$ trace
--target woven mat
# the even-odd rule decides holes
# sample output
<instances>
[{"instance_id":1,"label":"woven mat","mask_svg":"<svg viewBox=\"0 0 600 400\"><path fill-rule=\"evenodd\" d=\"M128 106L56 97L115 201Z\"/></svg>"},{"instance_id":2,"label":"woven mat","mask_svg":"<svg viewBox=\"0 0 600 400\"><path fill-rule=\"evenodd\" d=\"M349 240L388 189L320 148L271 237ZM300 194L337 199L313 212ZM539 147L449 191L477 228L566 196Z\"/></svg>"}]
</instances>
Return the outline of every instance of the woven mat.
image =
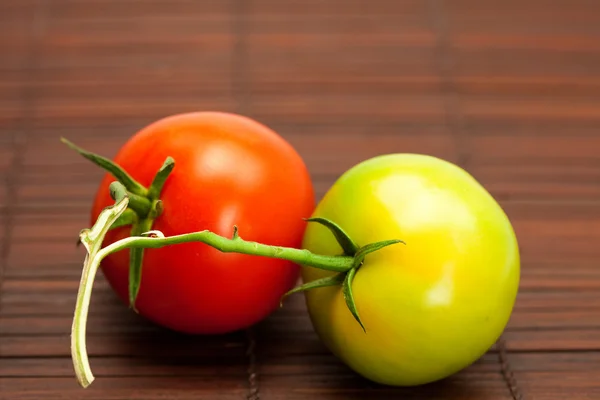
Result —
<instances>
[{"instance_id":1,"label":"woven mat","mask_svg":"<svg viewBox=\"0 0 600 400\"><path fill-rule=\"evenodd\" d=\"M354 399L558 399L600 399L600 2L595 0L529 1L384 1L168 0L1 0L0 5L0 385L1 399ZM209 108L246 114L274 128L295 146L308 163L319 198L341 172L365 158L388 152L421 152L442 157L465 167L497 197L513 222L522 248L522 283L515 311L502 341L473 366L442 382L413 389L386 389L357 377L327 352L312 331L300 296L250 331L220 337L188 338L156 328L122 306L101 276L95 288L89 324L89 349L97 380L84 392L74 380L69 351L69 332L83 253L73 246L79 230L88 225L88 210L101 172L58 143L61 135L110 158L137 129L168 114Z\"/></svg>"}]
</instances>

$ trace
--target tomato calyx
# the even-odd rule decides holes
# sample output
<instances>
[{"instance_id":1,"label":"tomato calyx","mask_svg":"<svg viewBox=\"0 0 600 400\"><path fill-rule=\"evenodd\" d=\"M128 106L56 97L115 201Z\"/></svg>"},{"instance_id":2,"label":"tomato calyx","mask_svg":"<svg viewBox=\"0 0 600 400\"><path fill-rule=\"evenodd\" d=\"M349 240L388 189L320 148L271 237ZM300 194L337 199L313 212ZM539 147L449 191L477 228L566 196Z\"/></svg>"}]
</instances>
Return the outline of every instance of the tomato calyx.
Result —
<instances>
[{"instance_id":1,"label":"tomato calyx","mask_svg":"<svg viewBox=\"0 0 600 400\"><path fill-rule=\"evenodd\" d=\"M108 172L123 186L118 189L125 191L124 195L128 198L127 208L112 224L108 229L113 229L130 226L130 236L139 236L143 233L151 230L154 222L162 213L164 208L160 195L166 181L175 166L173 157L167 157L157 172L148 188L143 186L118 165L109 159L83 149L66 139L61 137L61 141L87 159ZM144 252L144 248L132 248L130 252L129 273L129 305L137 313L135 303L140 289ZM111 190L111 195L115 195L115 191Z\"/></svg>"},{"instance_id":2,"label":"tomato calyx","mask_svg":"<svg viewBox=\"0 0 600 400\"><path fill-rule=\"evenodd\" d=\"M353 261L351 267L346 271L340 272L334 275L306 283L287 292L283 297L286 297L291 294L323 287L335 286L342 285L342 293L347 307L365 333L366 329L360 318L356 305L352 289L352 284L357 272L363 264L365 257L369 254L388 246L399 243L406 244L401 240L389 240L372 243L359 247L343 229L334 222L325 218L318 217L307 219L307 221L318 223L329 229L344 252L344 255L352 257Z\"/></svg>"}]
</instances>

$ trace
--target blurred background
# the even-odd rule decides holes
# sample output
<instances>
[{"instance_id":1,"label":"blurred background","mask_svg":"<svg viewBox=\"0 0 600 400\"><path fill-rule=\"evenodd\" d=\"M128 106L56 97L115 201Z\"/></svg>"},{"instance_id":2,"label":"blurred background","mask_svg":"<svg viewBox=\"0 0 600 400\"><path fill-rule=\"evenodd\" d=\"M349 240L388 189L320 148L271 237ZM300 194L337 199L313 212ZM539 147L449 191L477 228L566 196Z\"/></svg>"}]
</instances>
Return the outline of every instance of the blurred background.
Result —
<instances>
[{"instance_id":1,"label":"blurred background","mask_svg":"<svg viewBox=\"0 0 600 400\"><path fill-rule=\"evenodd\" d=\"M600 399L600 201L600 3L596 0L525 1L425 0L318 1L234 0L0 0L0 399L244 398L285 399L411 398L420 399ZM521 290L501 351L496 347L473 367L447 381L424 388L392 391L358 379L326 352L312 332L300 299L255 328L257 332L196 341L156 330L119 304L100 275L95 289L89 326L92 362L99 380L83 393L74 381L69 356L69 331L83 254L74 247L79 230L89 225L88 212L101 172L59 142L60 135L110 158L129 137L149 123L171 114L201 110L229 111L243 114L270 126L297 148L309 167L319 198L343 170L366 158L389 152L418 152L442 157L467 169L499 200L514 224L520 242L523 260Z\"/></svg>"}]
</instances>

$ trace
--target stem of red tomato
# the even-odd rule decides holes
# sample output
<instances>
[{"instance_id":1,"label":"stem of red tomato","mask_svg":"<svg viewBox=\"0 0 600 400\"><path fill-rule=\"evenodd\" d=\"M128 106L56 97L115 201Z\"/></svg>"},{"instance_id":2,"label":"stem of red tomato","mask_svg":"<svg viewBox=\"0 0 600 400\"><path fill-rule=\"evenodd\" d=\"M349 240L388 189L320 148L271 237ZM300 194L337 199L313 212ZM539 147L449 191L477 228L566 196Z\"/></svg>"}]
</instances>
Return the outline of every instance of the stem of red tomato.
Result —
<instances>
[{"instance_id":1,"label":"stem of red tomato","mask_svg":"<svg viewBox=\"0 0 600 400\"><path fill-rule=\"evenodd\" d=\"M82 231L80 237L88 253L85 259L76 305L72 327L71 340L71 350L74 367L78 381L82 387L88 387L94 379L87 354L85 335L87 318L93 283L101 261L111 253L128 248L136 249L155 248L190 242L201 242L209 245L223 252L232 252L285 259L301 264L338 272L348 271L354 265L354 256L327 256L314 254L306 250L266 245L254 242L245 241L239 235L235 227L231 238L226 238L208 231L204 231L169 237L164 237L161 232L154 231L145 233L150 236L133 236L113 243L105 248L101 248L104 237L113 223L126 211L129 198L126 190L119 182L112 182L111 187L111 192L116 201L115 205L104 209L93 227Z\"/></svg>"},{"instance_id":2,"label":"stem of red tomato","mask_svg":"<svg viewBox=\"0 0 600 400\"><path fill-rule=\"evenodd\" d=\"M77 297L71 336L71 349L74 367L78 381L83 387L89 386L94 379L87 356L85 336L85 328L94 278L102 260L110 254L127 248L134 249L155 248L191 242L199 242L204 243L223 252L231 252L289 260L300 265L309 266L339 273L334 278L306 284L291 291L292 292L343 283L343 290L349 309L362 326L355 307L351 289L351 282L367 254L402 241L392 240L375 243L361 247L349 244L341 247L354 248L356 253L331 256L315 254L307 250L267 245L241 239L235 226L231 239L221 236L207 230L203 231L167 237L158 231L143 232L143 236L128 237L101 248L104 237L113 223L126 211L129 198L126 188L118 182L113 182L110 187L112 196L116 204L103 210L93 227L82 231L80 237L88 252L84 263L81 281ZM346 235L338 226L330 222L330 228L337 236Z\"/></svg>"}]
</instances>

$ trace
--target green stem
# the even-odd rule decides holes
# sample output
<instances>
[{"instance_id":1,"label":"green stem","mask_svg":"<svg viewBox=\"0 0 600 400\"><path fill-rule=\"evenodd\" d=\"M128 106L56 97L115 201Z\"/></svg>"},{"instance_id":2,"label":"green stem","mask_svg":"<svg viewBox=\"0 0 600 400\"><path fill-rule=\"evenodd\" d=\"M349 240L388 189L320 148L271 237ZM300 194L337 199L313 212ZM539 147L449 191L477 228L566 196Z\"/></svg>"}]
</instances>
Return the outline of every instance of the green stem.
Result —
<instances>
[{"instance_id":1,"label":"green stem","mask_svg":"<svg viewBox=\"0 0 600 400\"><path fill-rule=\"evenodd\" d=\"M74 368L79 383L84 387L89 386L94 379L90 366L86 350L86 323L94 279L100 262L97 256L100 251L104 237L110 228L127 209L128 197L118 196L115 204L104 209L91 229L82 230L80 234L80 240L84 245L88 253L85 258L76 304L71 335L71 350Z\"/></svg>"},{"instance_id":2,"label":"green stem","mask_svg":"<svg viewBox=\"0 0 600 400\"><path fill-rule=\"evenodd\" d=\"M105 248L101 248L105 236L109 229L127 209L129 197L126 191L119 187L120 183L113 183L110 188L116 200L115 205L104 209L91 229L83 230L80 235L81 241L85 246L88 252L84 263L81 280L77 297L72 328L71 341L71 350L73 363L78 381L83 388L89 386L94 379L87 355L85 336L87 318L93 283L101 261L110 254L128 248L133 249L158 248L170 245L192 242L202 242L223 252L231 252L289 260L298 264L332 271L345 272L351 269L355 263L354 257L345 255L335 256L318 255L306 250L266 245L255 242L243 240L239 235L235 226L232 238L226 238L209 231L204 231L167 237L158 231L142 232L148 236L128 237L113 243Z\"/></svg>"},{"instance_id":3,"label":"green stem","mask_svg":"<svg viewBox=\"0 0 600 400\"><path fill-rule=\"evenodd\" d=\"M199 242L204 243L224 253L234 252L236 253L288 260L301 265L337 272L345 272L352 268L354 257L350 256L331 256L314 254L307 250L267 245L255 242L243 240L239 237L231 239L220 236L210 231L206 230L198 232L167 237L162 236L159 231L150 231L151 236L141 237L128 237L113 243L105 248L98 254L99 258L127 248L159 248L171 245L193 242Z\"/></svg>"},{"instance_id":4,"label":"green stem","mask_svg":"<svg viewBox=\"0 0 600 400\"><path fill-rule=\"evenodd\" d=\"M160 194L175 164L172 158L168 157L158 171L149 189L142 186L119 166L107 159L86 151L63 138L65 143L96 164L113 174L118 181L111 183L109 189L115 204L104 209L91 229L86 229L80 232L80 242L84 244L87 251L76 301L71 337L71 350L73 363L78 381L83 387L89 386L94 379L87 356L85 336L87 318L94 280L101 261L110 254L125 249L130 248L129 285L129 296L130 304L135 310L135 300L140 289L144 249L194 242L203 243L225 253L233 252L243 254L288 260L297 264L337 272L333 278L307 283L287 293L288 294L320 287L335 285L343 283L343 293L350 311L364 329L359 317L352 292L352 282L366 255L390 245L403 242L399 240L389 240L370 244L360 247L335 222L320 218L307 219L311 222L315 222L325 226L331 231L344 251L343 255L330 256L315 254L307 250L274 246L243 240L239 235L235 226L232 238L225 238L207 230L198 232L166 237L160 231L151 231L154 220L163 212L163 204L160 199ZM104 237L111 227L122 226L132 224L131 237L120 240L102 249Z\"/></svg>"}]
</instances>

